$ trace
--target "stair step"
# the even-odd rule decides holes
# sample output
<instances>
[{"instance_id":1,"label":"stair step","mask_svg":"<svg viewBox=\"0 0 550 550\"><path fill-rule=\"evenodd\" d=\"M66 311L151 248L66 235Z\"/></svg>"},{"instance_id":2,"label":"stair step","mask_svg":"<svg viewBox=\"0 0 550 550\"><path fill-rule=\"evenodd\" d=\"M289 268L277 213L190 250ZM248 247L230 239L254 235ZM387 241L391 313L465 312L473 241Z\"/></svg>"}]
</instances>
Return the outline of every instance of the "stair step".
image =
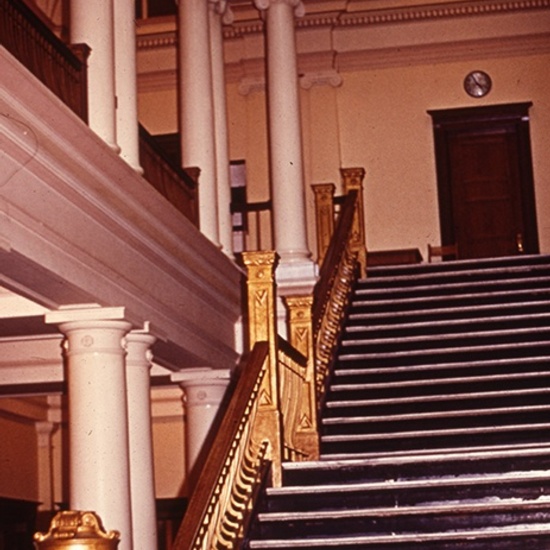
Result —
<instances>
[{"instance_id":1,"label":"stair step","mask_svg":"<svg viewBox=\"0 0 550 550\"><path fill-rule=\"evenodd\" d=\"M432 296L411 297L396 299L362 300L353 299L350 308L350 313L380 312L398 309L404 311L409 309L430 308L441 308L443 303L446 307L481 305L488 305L506 301L513 303L528 300L548 300L550 293L550 288L534 288L528 284L526 289L517 289L513 292L503 291L468 293L445 296Z\"/></svg>"},{"instance_id":2,"label":"stair step","mask_svg":"<svg viewBox=\"0 0 550 550\"><path fill-rule=\"evenodd\" d=\"M421 363L448 362L452 361L461 362L469 360L493 359L545 355L550 351L550 340L534 340L527 342L501 343L490 345L483 343L475 345L468 344L464 341L462 346L445 346L433 350L419 349L394 351L390 345L390 351L378 351L366 352L345 347L345 352L339 352L338 357L339 363L345 362L364 363L368 362L374 366L402 366Z\"/></svg>"},{"instance_id":3,"label":"stair step","mask_svg":"<svg viewBox=\"0 0 550 550\"><path fill-rule=\"evenodd\" d=\"M365 279L359 281L356 286L356 292L367 292L378 289L389 292L393 289L409 289L436 285L448 289L457 288L463 286L476 285L480 283L490 286L494 284L519 282L529 280L539 280L546 283L550 272L550 257L548 262L540 265L522 265L502 267L496 267L483 270L476 269L458 270L449 270L442 272L433 272L429 271L391 275L380 277L370 275Z\"/></svg>"},{"instance_id":4,"label":"stair step","mask_svg":"<svg viewBox=\"0 0 550 550\"><path fill-rule=\"evenodd\" d=\"M448 272L459 272L483 271L513 269L514 267L529 268L550 263L550 255L535 254L537 255L527 255L466 260L459 260L431 263L385 266L373 266L367 268L367 278L359 280L359 285L370 280L380 278L387 279L391 277L408 276L412 276L416 277L425 274L436 274L443 275Z\"/></svg>"},{"instance_id":5,"label":"stair step","mask_svg":"<svg viewBox=\"0 0 550 550\"><path fill-rule=\"evenodd\" d=\"M474 332L470 331L447 334L429 334L384 338L348 338L346 333L341 344L344 356L348 354L350 349L359 347L369 354L371 349L406 349L436 350L440 347L455 347L464 343L470 346L481 345L490 345L503 342L507 344L514 343L538 342L544 341L545 337L550 341L550 327L525 328L519 327L509 330L486 330Z\"/></svg>"},{"instance_id":6,"label":"stair step","mask_svg":"<svg viewBox=\"0 0 550 550\"><path fill-rule=\"evenodd\" d=\"M349 313L348 318L348 329L360 323L378 323L382 326L390 325L396 323L407 323L424 322L440 320L470 320L485 315L487 319L493 316L501 316L503 312L512 315L525 315L541 313L547 313L550 309L550 300L539 300L535 301L519 301L515 303L497 303L466 306L467 305L455 305L451 307L433 307L429 309L412 309L401 311L394 308L390 310L371 313Z\"/></svg>"},{"instance_id":7,"label":"stair step","mask_svg":"<svg viewBox=\"0 0 550 550\"><path fill-rule=\"evenodd\" d=\"M489 374L498 374L522 372L539 372L538 368L546 370L550 365L550 355L545 356L477 361L468 361L452 363L439 363L382 367L373 367L366 365L362 367L350 368L337 364L333 374L333 380L335 385L349 381L355 383L361 382L365 383L380 380L386 382L401 380L414 380L423 379L427 377L436 378L448 377L450 373L457 376L462 376L472 372L477 372Z\"/></svg>"},{"instance_id":8,"label":"stair step","mask_svg":"<svg viewBox=\"0 0 550 550\"><path fill-rule=\"evenodd\" d=\"M366 425L369 431L369 424L392 424L398 422L404 422L413 423L417 425L423 420L441 420L446 421L457 418L461 419L471 417L478 419L478 417L492 417L502 415L508 415L516 418L526 413L530 414L543 413L550 411L550 404L537 405L518 407L482 408L463 410L456 410L414 413L383 415L363 416L343 416L322 418L322 426L361 425Z\"/></svg>"},{"instance_id":9,"label":"stair step","mask_svg":"<svg viewBox=\"0 0 550 550\"><path fill-rule=\"evenodd\" d=\"M401 550L419 548L425 549L427 544L434 543L438 545L445 544L445 546L434 546L433 548L445 548L445 550L460 548L460 546L449 547L449 543L473 542L479 541L484 545L479 547L488 550L496 549L496 546L487 546L491 540L503 540L508 544L500 547L509 550L521 550L527 548L531 550L547 550L550 539L550 524L546 523L538 524L501 526L496 528L463 529L441 533L393 533L385 535L342 536L283 539L254 540L249 543L249 549L289 549L306 548L318 550L326 550L337 548L343 550L363 548ZM531 537L544 537L544 541L526 544L525 539ZM516 538L520 539L519 546L512 547L508 543L508 539Z\"/></svg>"},{"instance_id":10,"label":"stair step","mask_svg":"<svg viewBox=\"0 0 550 550\"><path fill-rule=\"evenodd\" d=\"M390 338L403 338L426 335L442 335L471 333L475 331L483 332L521 328L525 330L540 328L546 326L550 326L550 313L539 313L469 318L463 319L451 319L439 321L427 321L387 324L352 325L347 327L344 332L344 340L352 340L360 338L360 340Z\"/></svg>"}]
</instances>

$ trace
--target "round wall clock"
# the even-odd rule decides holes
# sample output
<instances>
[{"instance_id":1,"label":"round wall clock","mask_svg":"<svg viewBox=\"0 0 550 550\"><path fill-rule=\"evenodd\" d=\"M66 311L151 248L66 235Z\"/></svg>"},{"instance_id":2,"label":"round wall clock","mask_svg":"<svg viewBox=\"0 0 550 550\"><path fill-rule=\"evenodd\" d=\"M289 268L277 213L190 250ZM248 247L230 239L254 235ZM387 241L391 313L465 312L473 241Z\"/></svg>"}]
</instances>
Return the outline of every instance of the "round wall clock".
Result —
<instances>
[{"instance_id":1,"label":"round wall clock","mask_svg":"<svg viewBox=\"0 0 550 550\"><path fill-rule=\"evenodd\" d=\"M470 96L478 98L482 97L488 94L491 89L492 83L490 76L485 72L480 70L476 70L469 73L464 80L464 89Z\"/></svg>"}]
</instances>

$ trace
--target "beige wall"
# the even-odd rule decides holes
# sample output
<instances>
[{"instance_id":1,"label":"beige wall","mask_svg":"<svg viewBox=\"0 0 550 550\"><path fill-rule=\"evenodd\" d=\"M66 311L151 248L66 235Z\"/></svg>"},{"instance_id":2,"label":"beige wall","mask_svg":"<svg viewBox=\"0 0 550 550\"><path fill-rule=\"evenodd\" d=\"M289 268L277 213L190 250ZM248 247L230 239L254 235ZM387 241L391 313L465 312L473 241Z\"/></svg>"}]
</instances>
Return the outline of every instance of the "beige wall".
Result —
<instances>
[{"instance_id":1,"label":"beige wall","mask_svg":"<svg viewBox=\"0 0 550 550\"><path fill-rule=\"evenodd\" d=\"M439 243L439 223L432 123L427 110L442 109L531 101L531 135L541 252L550 252L550 223L546 214L550 209L550 160L546 154L550 138L550 55L534 55L501 59L496 58L373 69L342 73L343 81L341 87L317 86L301 92L306 195L308 199L308 222L311 250L315 251L312 204L311 182L339 182L339 167L363 166L366 170L365 187L365 205L368 247L372 250L418 247L424 255L427 243ZM240 96L237 85L229 85L228 92L230 125L231 157L246 159L252 195L258 196L267 192L267 139L265 131L265 97L262 91ZM471 99L464 91L462 85L464 76L475 67L491 73L494 89L483 99Z\"/></svg>"}]
</instances>

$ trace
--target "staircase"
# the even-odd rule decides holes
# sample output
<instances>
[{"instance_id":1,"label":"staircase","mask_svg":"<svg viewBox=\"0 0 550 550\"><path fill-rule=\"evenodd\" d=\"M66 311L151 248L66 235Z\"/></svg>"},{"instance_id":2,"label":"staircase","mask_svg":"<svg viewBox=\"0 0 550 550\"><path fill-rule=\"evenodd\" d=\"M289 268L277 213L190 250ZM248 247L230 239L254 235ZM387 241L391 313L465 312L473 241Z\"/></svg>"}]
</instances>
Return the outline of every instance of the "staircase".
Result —
<instances>
[{"instance_id":1,"label":"staircase","mask_svg":"<svg viewBox=\"0 0 550 550\"><path fill-rule=\"evenodd\" d=\"M245 547L252 549L429 550L535 550L550 549L550 256L520 256L511 258L423 264L411 267L372 268L356 288L322 418L321 461L284 464L284 487L266 489Z\"/></svg>"}]
</instances>

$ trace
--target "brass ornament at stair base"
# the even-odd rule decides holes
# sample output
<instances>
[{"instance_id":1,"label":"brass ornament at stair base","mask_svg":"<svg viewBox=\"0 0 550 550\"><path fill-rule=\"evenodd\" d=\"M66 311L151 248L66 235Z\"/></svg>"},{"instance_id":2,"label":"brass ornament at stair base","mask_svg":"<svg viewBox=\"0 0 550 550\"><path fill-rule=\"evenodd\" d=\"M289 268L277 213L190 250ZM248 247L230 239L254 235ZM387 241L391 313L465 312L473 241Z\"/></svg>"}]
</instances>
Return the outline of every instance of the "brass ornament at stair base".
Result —
<instances>
[{"instance_id":1,"label":"brass ornament at stair base","mask_svg":"<svg viewBox=\"0 0 550 550\"><path fill-rule=\"evenodd\" d=\"M83 550L115 550L120 542L120 535L118 531L105 531L98 515L91 511L74 511L70 510L57 513L51 521L50 528L47 533L35 533L34 538L34 545L37 550L58 550L62 549Z\"/></svg>"}]
</instances>

